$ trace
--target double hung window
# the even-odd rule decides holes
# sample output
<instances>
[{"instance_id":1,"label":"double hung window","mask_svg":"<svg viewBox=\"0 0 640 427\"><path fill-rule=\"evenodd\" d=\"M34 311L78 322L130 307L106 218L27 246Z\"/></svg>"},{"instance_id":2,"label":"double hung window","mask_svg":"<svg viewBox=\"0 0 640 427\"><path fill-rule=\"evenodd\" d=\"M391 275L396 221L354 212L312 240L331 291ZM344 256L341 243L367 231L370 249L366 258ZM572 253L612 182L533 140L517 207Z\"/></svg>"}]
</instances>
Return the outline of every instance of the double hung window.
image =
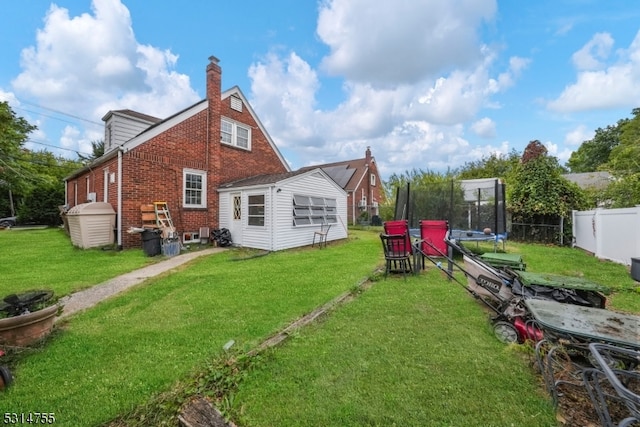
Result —
<instances>
[{"instance_id":1,"label":"double hung window","mask_svg":"<svg viewBox=\"0 0 640 427\"><path fill-rule=\"evenodd\" d=\"M248 150L251 150L251 131L250 127L225 118L221 119L221 142L225 144Z\"/></svg>"},{"instance_id":2,"label":"double hung window","mask_svg":"<svg viewBox=\"0 0 640 427\"><path fill-rule=\"evenodd\" d=\"M202 208L206 208L206 172L202 171L187 169L183 169L183 207Z\"/></svg>"}]
</instances>

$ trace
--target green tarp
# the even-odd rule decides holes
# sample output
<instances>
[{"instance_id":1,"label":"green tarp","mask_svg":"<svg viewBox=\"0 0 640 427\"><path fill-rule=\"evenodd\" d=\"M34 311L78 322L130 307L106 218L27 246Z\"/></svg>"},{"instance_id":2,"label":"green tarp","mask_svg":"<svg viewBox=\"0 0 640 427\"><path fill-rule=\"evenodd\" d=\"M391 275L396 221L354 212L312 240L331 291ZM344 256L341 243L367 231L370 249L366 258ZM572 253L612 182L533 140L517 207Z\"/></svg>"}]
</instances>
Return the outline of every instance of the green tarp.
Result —
<instances>
[{"instance_id":1,"label":"green tarp","mask_svg":"<svg viewBox=\"0 0 640 427\"><path fill-rule=\"evenodd\" d=\"M572 289L601 292L605 294L609 294L611 290L607 286L596 283L583 278L569 276L565 276L546 273L535 273L520 271L516 273L524 286L533 285L540 285L550 287Z\"/></svg>"},{"instance_id":2,"label":"green tarp","mask_svg":"<svg viewBox=\"0 0 640 427\"><path fill-rule=\"evenodd\" d=\"M492 266L498 268L508 267L514 270L520 270L525 271L526 265L523 261L522 256L518 254L496 253L487 252L479 256L481 259Z\"/></svg>"}]
</instances>

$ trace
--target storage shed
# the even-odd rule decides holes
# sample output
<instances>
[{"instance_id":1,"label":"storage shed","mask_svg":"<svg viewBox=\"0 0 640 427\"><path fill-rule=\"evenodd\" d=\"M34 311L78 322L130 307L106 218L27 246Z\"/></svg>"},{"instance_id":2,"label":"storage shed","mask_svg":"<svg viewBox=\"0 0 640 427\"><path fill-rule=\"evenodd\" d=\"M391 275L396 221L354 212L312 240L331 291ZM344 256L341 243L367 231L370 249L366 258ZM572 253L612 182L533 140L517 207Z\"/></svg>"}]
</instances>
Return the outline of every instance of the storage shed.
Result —
<instances>
[{"instance_id":1,"label":"storage shed","mask_svg":"<svg viewBox=\"0 0 640 427\"><path fill-rule=\"evenodd\" d=\"M77 205L70 209L66 214L69 227L69 232L71 239L73 245L82 248L98 247L113 244L115 235L114 233L116 213L109 203L101 202L91 202Z\"/></svg>"},{"instance_id":2,"label":"storage shed","mask_svg":"<svg viewBox=\"0 0 640 427\"><path fill-rule=\"evenodd\" d=\"M221 185L218 190L220 196L219 223L221 228L230 229L233 245L272 251L311 245L316 231L320 231L322 224L331 224L326 241L332 241L347 238L347 193L320 168L272 175L262 175Z\"/></svg>"}]
</instances>

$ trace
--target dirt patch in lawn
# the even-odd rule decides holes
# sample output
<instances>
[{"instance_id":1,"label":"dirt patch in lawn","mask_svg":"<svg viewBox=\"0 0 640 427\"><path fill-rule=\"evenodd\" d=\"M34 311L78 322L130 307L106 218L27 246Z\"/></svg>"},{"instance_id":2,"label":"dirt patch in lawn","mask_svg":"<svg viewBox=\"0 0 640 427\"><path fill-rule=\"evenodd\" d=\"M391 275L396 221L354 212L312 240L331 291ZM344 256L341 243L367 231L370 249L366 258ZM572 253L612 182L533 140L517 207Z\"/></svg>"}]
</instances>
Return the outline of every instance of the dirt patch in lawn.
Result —
<instances>
[{"instance_id":1,"label":"dirt patch in lawn","mask_svg":"<svg viewBox=\"0 0 640 427\"><path fill-rule=\"evenodd\" d=\"M556 379L567 382L557 385L558 397L557 420L562 426L571 427L596 427L602 425L595 405L581 379L576 382L576 366L567 364L564 369L556 374ZM606 400L606 407L615 426L624 419L631 416L631 412L622 401L616 399L618 395L605 378L601 377L600 386L605 395L610 396ZM627 387L637 393L640 388L640 379L636 378L628 382Z\"/></svg>"}]
</instances>

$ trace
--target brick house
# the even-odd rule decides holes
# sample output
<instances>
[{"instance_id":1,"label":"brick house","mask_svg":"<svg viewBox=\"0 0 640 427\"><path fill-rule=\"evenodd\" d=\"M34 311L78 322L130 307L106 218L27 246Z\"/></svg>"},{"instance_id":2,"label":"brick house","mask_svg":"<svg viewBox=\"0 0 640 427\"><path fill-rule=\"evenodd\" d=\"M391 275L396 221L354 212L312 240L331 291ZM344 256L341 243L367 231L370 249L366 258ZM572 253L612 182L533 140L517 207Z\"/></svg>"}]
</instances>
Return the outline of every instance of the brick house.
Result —
<instances>
[{"instance_id":1,"label":"brick house","mask_svg":"<svg viewBox=\"0 0 640 427\"><path fill-rule=\"evenodd\" d=\"M348 219L349 224L357 224L360 220L370 222L373 217L379 215L379 206L384 200L384 192L375 159L372 155L370 147L367 147L364 158L331 163L302 168L301 170L320 168L338 184L347 193Z\"/></svg>"},{"instance_id":2,"label":"brick house","mask_svg":"<svg viewBox=\"0 0 640 427\"><path fill-rule=\"evenodd\" d=\"M167 203L176 230L185 243L202 227L219 228L219 188L221 184L261 174L277 174L290 172L290 168L238 87L222 92L221 87L222 70L216 57L211 57L206 70L206 99L199 102L165 119L160 119L129 110L110 111L105 116L105 154L65 179L66 204L70 207L90 201L108 202L116 212L116 243L123 248L140 247L141 241L139 234L126 233L129 227L141 227L141 205L162 201Z\"/></svg>"}]
</instances>

